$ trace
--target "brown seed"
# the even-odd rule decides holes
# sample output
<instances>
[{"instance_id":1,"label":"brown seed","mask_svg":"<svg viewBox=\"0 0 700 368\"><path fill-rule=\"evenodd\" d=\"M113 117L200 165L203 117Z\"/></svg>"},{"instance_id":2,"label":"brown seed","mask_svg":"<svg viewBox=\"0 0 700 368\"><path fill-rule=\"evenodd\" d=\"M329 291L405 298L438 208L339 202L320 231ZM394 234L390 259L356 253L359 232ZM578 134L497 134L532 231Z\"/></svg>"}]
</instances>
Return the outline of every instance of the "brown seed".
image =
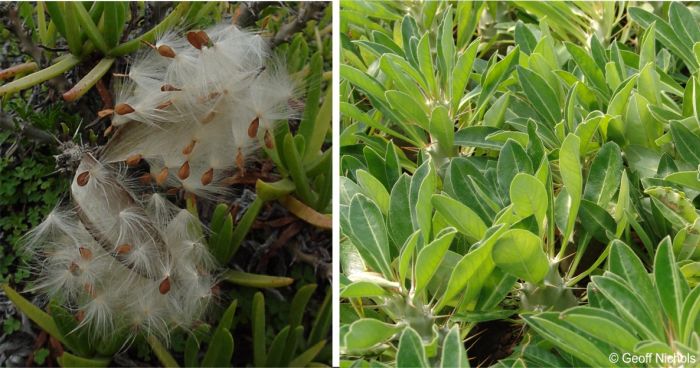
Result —
<instances>
[{"instance_id":1,"label":"brown seed","mask_svg":"<svg viewBox=\"0 0 700 368\"><path fill-rule=\"evenodd\" d=\"M156 106L156 109L161 110L163 110L168 107L172 105L174 103L170 100L168 100Z\"/></svg>"},{"instance_id":2,"label":"brown seed","mask_svg":"<svg viewBox=\"0 0 700 368\"><path fill-rule=\"evenodd\" d=\"M158 185L162 185L164 183L168 176L169 172L168 167L163 167L163 168L160 172L156 177L156 182Z\"/></svg>"},{"instance_id":3,"label":"brown seed","mask_svg":"<svg viewBox=\"0 0 700 368\"><path fill-rule=\"evenodd\" d=\"M161 282L159 286L159 292L163 295L167 294L170 290L171 286L169 276L165 276L167 277L162 281Z\"/></svg>"},{"instance_id":4,"label":"brown seed","mask_svg":"<svg viewBox=\"0 0 700 368\"><path fill-rule=\"evenodd\" d=\"M245 171L245 163L243 154L241 149L239 148L237 153L235 161L236 161L236 164L241 174L241 176L243 176Z\"/></svg>"},{"instance_id":5,"label":"brown seed","mask_svg":"<svg viewBox=\"0 0 700 368\"><path fill-rule=\"evenodd\" d=\"M140 184L141 182L143 185L147 185L151 183L152 179L152 174L148 173L146 173L139 177Z\"/></svg>"},{"instance_id":6,"label":"brown seed","mask_svg":"<svg viewBox=\"0 0 700 368\"><path fill-rule=\"evenodd\" d=\"M265 145L268 149L272 149L274 147L274 143L271 135L269 130L266 130L264 137L264 141Z\"/></svg>"},{"instance_id":7,"label":"brown seed","mask_svg":"<svg viewBox=\"0 0 700 368\"><path fill-rule=\"evenodd\" d=\"M90 176L89 171L82 172L84 173L79 174L76 180L77 184L82 187L86 185L88 183L89 179Z\"/></svg>"},{"instance_id":8,"label":"brown seed","mask_svg":"<svg viewBox=\"0 0 700 368\"><path fill-rule=\"evenodd\" d=\"M161 86L161 91L164 92L181 91L181 89L173 86L174 85L168 84L163 84L165 85Z\"/></svg>"},{"instance_id":9,"label":"brown seed","mask_svg":"<svg viewBox=\"0 0 700 368\"><path fill-rule=\"evenodd\" d=\"M203 117L200 122L202 123L200 124L207 124L212 121L215 117L216 116L216 112L212 110Z\"/></svg>"},{"instance_id":10,"label":"brown seed","mask_svg":"<svg viewBox=\"0 0 700 368\"><path fill-rule=\"evenodd\" d=\"M189 43L194 47L199 50L204 46L210 47L211 42L207 34L203 31L191 31L187 33L186 37Z\"/></svg>"},{"instance_id":11,"label":"brown seed","mask_svg":"<svg viewBox=\"0 0 700 368\"><path fill-rule=\"evenodd\" d=\"M127 157L126 161L125 161L127 165L132 167L138 165L140 162L142 158L142 155L140 154L135 154L128 157Z\"/></svg>"},{"instance_id":12,"label":"brown seed","mask_svg":"<svg viewBox=\"0 0 700 368\"><path fill-rule=\"evenodd\" d=\"M106 137L111 134L112 130L113 132L114 127L115 126L111 125L105 130L103 135Z\"/></svg>"},{"instance_id":13,"label":"brown seed","mask_svg":"<svg viewBox=\"0 0 700 368\"><path fill-rule=\"evenodd\" d=\"M210 168L202 175L201 180L202 185L206 186L207 185L211 183L213 179L213 175L214 171L213 168Z\"/></svg>"},{"instance_id":14,"label":"brown seed","mask_svg":"<svg viewBox=\"0 0 700 368\"><path fill-rule=\"evenodd\" d=\"M99 111L97 114L99 118L103 118L113 114L114 113L114 109L106 109Z\"/></svg>"},{"instance_id":15,"label":"brown seed","mask_svg":"<svg viewBox=\"0 0 700 368\"><path fill-rule=\"evenodd\" d=\"M250 138L254 138L257 136L259 125L259 117L256 117L251 123L249 126L248 131L248 135Z\"/></svg>"},{"instance_id":16,"label":"brown seed","mask_svg":"<svg viewBox=\"0 0 700 368\"><path fill-rule=\"evenodd\" d=\"M129 244L121 244L115 249L115 253L119 255L122 255L131 252L132 248L133 247Z\"/></svg>"},{"instance_id":17,"label":"brown seed","mask_svg":"<svg viewBox=\"0 0 700 368\"><path fill-rule=\"evenodd\" d=\"M82 258L86 260L90 260L92 257L92 251L84 247L79 247L79 252Z\"/></svg>"},{"instance_id":18,"label":"brown seed","mask_svg":"<svg viewBox=\"0 0 700 368\"><path fill-rule=\"evenodd\" d=\"M84 283L84 288L85 292L89 294L92 298L94 298L96 297L96 293L92 284L86 283L85 285Z\"/></svg>"},{"instance_id":19,"label":"brown seed","mask_svg":"<svg viewBox=\"0 0 700 368\"><path fill-rule=\"evenodd\" d=\"M182 188L171 188L166 191L166 194L172 196L177 195L179 191Z\"/></svg>"},{"instance_id":20,"label":"brown seed","mask_svg":"<svg viewBox=\"0 0 700 368\"><path fill-rule=\"evenodd\" d=\"M201 50L202 44L200 39L197 35L197 32L193 31L191 31L186 34L186 37L189 43L194 47L199 50Z\"/></svg>"},{"instance_id":21,"label":"brown seed","mask_svg":"<svg viewBox=\"0 0 700 368\"><path fill-rule=\"evenodd\" d=\"M69 267L69 271L76 276L80 268L79 267L75 262L72 262Z\"/></svg>"},{"instance_id":22,"label":"brown seed","mask_svg":"<svg viewBox=\"0 0 700 368\"><path fill-rule=\"evenodd\" d=\"M192 140L182 151L183 155L189 155L193 150L197 142L196 140Z\"/></svg>"},{"instance_id":23,"label":"brown seed","mask_svg":"<svg viewBox=\"0 0 700 368\"><path fill-rule=\"evenodd\" d=\"M166 45L161 45L157 47L157 49L158 53L162 56L170 58L174 58L176 55L173 49L170 47Z\"/></svg>"},{"instance_id":24,"label":"brown seed","mask_svg":"<svg viewBox=\"0 0 700 368\"><path fill-rule=\"evenodd\" d=\"M75 317L78 322L82 322L84 320L85 316L85 312L84 310L80 310L76 313Z\"/></svg>"},{"instance_id":25,"label":"brown seed","mask_svg":"<svg viewBox=\"0 0 700 368\"><path fill-rule=\"evenodd\" d=\"M131 113L135 111L133 107L128 104L124 103L123 103L116 105L114 111L119 115L123 115Z\"/></svg>"},{"instance_id":26,"label":"brown seed","mask_svg":"<svg viewBox=\"0 0 700 368\"><path fill-rule=\"evenodd\" d=\"M178 177L182 180L184 180L188 178L190 174L190 168L189 161L185 161L178 171Z\"/></svg>"}]
</instances>

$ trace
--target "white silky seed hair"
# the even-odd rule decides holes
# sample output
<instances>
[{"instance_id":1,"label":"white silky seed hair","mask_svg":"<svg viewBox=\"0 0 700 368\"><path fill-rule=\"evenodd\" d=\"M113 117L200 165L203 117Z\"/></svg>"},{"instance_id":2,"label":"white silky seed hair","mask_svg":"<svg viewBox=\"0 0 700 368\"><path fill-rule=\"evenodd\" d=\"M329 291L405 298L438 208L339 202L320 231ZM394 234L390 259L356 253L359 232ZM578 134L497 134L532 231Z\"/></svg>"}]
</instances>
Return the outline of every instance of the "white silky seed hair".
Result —
<instances>
[{"instance_id":1,"label":"white silky seed hair","mask_svg":"<svg viewBox=\"0 0 700 368\"><path fill-rule=\"evenodd\" d=\"M119 83L115 111L112 121L117 131L102 156L102 161L106 163L124 161L135 163L144 158L151 167L151 175L160 186L177 187L204 198L213 198L226 193L226 188L216 183L237 169L241 175L267 137L269 143L275 124L295 116L296 112L289 104L298 90L296 84L288 74L284 63L272 56L267 43L259 34L242 30L232 25L217 25L203 31L192 31L182 35L172 31L167 32L150 48L145 49L137 56L126 77Z\"/></svg>"},{"instance_id":2,"label":"white silky seed hair","mask_svg":"<svg viewBox=\"0 0 700 368\"><path fill-rule=\"evenodd\" d=\"M159 194L138 194L133 180L125 176L125 167L144 159L149 163L152 176L160 186L181 188L205 199L215 198L228 190L219 181L235 170L242 172L262 143L268 140L276 123L293 117L297 113L289 105L298 90L281 61L271 56L268 44L257 34L229 25L218 25L205 30L182 34L168 30L152 47L138 54L126 77L118 83L112 125L118 129L99 158L85 153L71 185L72 207L59 207L25 237L26 248L34 254L39 277L36 289L58 300L81 319L79 328L87 328L96 337L108 336L122 330L155 335L167 341L172 327L187 328L202 315L213 295L216 262L206 247L202 226L194 215L177 207Z\"/></svg>"}]
</instances>

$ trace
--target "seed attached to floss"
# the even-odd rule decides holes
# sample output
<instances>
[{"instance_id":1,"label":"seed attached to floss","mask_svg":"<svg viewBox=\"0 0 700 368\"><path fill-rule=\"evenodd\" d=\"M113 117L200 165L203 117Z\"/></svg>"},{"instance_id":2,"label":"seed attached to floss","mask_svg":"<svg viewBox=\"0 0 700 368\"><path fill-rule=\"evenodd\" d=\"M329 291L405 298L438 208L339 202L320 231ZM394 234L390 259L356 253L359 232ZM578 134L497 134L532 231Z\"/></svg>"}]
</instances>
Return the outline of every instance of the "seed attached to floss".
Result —
<instances>
[{"instance_id":1,"label":"seed attached to floss","mask_svg":"<svg viewBox=\"0 0 700 368\"><path fill-rule=\"evenodd\" d=\"M131 252L132 248L133 247L129 244L125 244L127 243L119 245L115 250L115 253L119 255L122 255Z\"/></svg>"},{"instance_id":2,"label":"seed attached to floss","mask_svg":"<svg viewBox=\"0 0 700 368\"><path fill-rule=\"evenodd\" d=\"M201 178L201 182L204 186L208 185L212 182L213 178L214 169L212 168L210 168L206 171L205 171Z\"/></svg>"},{"instance_id":3,"label":"seed attached to floss","mask_svg":"<svg viewBox=\"0 0 700 368\"><path fill-rule=\"evenodd\" d=\"M165 85L161 86L161 90L162 92L166 92L181 91L181 89L173 86L174 85L168 84L163 84Z\"/></svg>"},{"instance_id":4,"label":"seed attached to floss","mask_svg":"<svg viewBox=\"0 0 700 368\"><path fill-rule=\"evenodd\" d=\"M124 103L119 104L114 107L114 112L119 115L125 115L134 112L135 110L133 107L128 104Z\"/></svg>"},{"instance_id":5,"label":"seed attached to floss","mask_svg":"<svg viewBox=\"0 0 700 368\"><path fill-rule=\"evenodd\" d=\"M79 252L81 256L84 260L90 260L92 257L92 251L84 247L80 247L79 250Z\"/></svg>"},{"instance_id":6,"label":"seed attached to floss","mask_svg":"<svg viewBox=\"0 0 700 368\"><path fill-rule=\"evenodd\" d=\"M99 118L103 118L113 114L114 113L114 109L105 109L97 112L97 114Z\"/></svg>"},{"instance_id":7,"label":"seed attached to floss","mask_svg":"<svg viewBox=\"0 0 700 368\"><path fill-rule=\"evenodd\" d=\"M160 172L156 177L156 182L158 185L162 185L166 180L169 174L169 172L168 167L163 167L163 168Z\"/></svg>"},{"instance_id":8,"label":"seed attached to floss","mask_svg":"<svg viewBox=\"0 0 700 368\"><path fill-rule=\"evenodd\" d=\"M84 320L85 316L85 311L83 310L79 310L75 315L75 317L78 322L82 322Z\"/></svg>"},{"instance_id":9,"label":"seed attached to floss","mask_svg":"<svg viewBox=\"0 0 700 368\"><path fill-rule=\"evenodd\" d=\"M169 276L165 276L167 277L162 281L161 282L159 286L159 292L163 295L167 294L170 291L171 285Z\"/></svg>"},{"instance_id":10,"label":"seed attached to floss","mask_svg":"<svg viewBox=\"0 0 700 368\"><path fill-rule=\"evenodd\" d=\"M204 125L204 124L208 124L210 122L215 118L216 114L216 112L212 110L203 117L200 122Z\"/></svg>"},{"instance_id":11,"label":"seed attached to floss","mask_svg":"<svg viewBox=\"0 0 700 368\"><path fill-rule=\"evenodd\" d=\"M161 45L157 47L157 52L162 56L170 58L174 58L176 55L173 49L170 47L166 45Z\"/></svg>"},{"instance_id":12,"label":"seed attached to floss","mask_svg":"<svg viewBox=\"0 0 700 368\"><path fill-rule=\"evenodd\" d=\"M127 157L126 161L125 161L127 165L132 167L138 165L140 162L142 158L142 155L140 154L134 154L134 155Z\"/></svg>"},{"instance_id":13,"label":"seed attached to floss","mask_svg":"<svg viewBox=\"0 0 700 368\"><path fill-rule=\"evenodd\" d=\"M79 267L75 262L72 262L69 267L69 271L74 275L77 275L80 268Z\"/></svg>"},{"instance_id":14,"label":"seed attached to floss","mask_svg":"<svg viewBox=\"0 0 700 368\"><path fill-rule=\"evenodd\" d=\"M243 176L245 172L245 162L243 154L241 149L239 147L236 157L236 164L239 169L241 176Z\"/></svg>"},{"instance_id":15,"label":"seed attached to floss","mask_svg":"<svg viewBox=\"0 0 700 368\"><path fill-rule=\"evenodd\" d=\"M156 109L161 110L163 110L172 105L174 103L170 100L168 100L156 106Z\"/></svg>"},{"instance_id":16,"label":"seed attached to floss","mask_svg":"<svg viewBox=\"0 0 700 368\"><path fill-rule=\"evenodd\" d=\"M199 50L204 46L210 47L211 42L207 34L203 31L191 31L187 33L186 37L189 43L194 47Z\"/></svg>"},{"instance_id":17,"label":"seed attached to floss","mask_svg":"<svg viewBox=\"0 0 700 368\"><path fill-rule=\"evenodd\" d=\"M274 143L273 142L272 137L269 130L266 130L266 131L264 135L264 141L266 148L271 149L274 147Z\"/></svg>"},{"instance_id":18,"label":"seed attached to floss","mask_svg":"<svg viewBox=\"0 0 700 368\"><path fill-rule=\"evenodd\" d=\"M147 185L151 183L152 179L153 179L152 174L148 173L145 173L139 177L139 182L143 184L143 185Z\"/></svg>"},{"instance_id":19,"label":"seed attached to floss","mask_svg":"<svg viewBox=\"0 0 700 368\"><path fill-rule=\"evenodd\" d=\"M85 171L77 176L76 181L78 185L82 187L86 185L88 183L89 179L90 176L89 171Z\"/></svg>"},{"instance_id":20,"label":"seed attached to floss","mask_svg":"<svg viewBox=\"0 0 700 368\"><path fill-rule=\"evenodd\" d=\"M96 293L92 284L86 283L85 285L84 283L84 288L85 292L89 294L92 298L94 298L96 297Z\"/></svg>"},{"instance_id":21,"label":"seed attached to floss","mask_svg":"<svg viewBox=\"0 0 700 368\"><path fill-rule=\"evenodd\" d=\"M184 180L188 178L190 174L190 168L189 161L185 161L178 171L178 177L182 180Z\"/></svg>"},{"instance_id":22,"label":"seed attached to floss","mask_svg":"<svg viewBox=\"0 0 700 368\"><path fill-rule=\"evenodd\" d=\"M189 155L193 150L197 142L196 140L192 140L182 151L183 155Z\"/></svg>"},{"instance_id":23,"label":"seed attached to floss","mask_svg":"<svg viewBox=\"0 0 700 368\"><path fill-rule=\"evenodd\" d=\"M256 117L251 123L248 129L248 135L250 138L254 138L257 136L259 125L259 117Z\"/></svg>"}]
</instances>

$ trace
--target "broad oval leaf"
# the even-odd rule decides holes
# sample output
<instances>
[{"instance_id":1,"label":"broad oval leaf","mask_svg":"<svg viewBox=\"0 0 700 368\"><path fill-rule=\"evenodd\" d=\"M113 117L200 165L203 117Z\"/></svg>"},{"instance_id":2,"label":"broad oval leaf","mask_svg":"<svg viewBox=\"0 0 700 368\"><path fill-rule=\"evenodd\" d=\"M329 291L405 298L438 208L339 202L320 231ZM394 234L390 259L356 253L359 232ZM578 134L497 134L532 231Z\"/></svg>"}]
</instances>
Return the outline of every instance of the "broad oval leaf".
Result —
<instances>
[{"instance_id":1,"label":"broad oval leaf","mask_svg":"<svg viewBox=\"0 0 700 368\"><path fill-rule=\"evenodd\" d=\"M398 346L398 350L396 358L396 366L399 367L426 368L430 366L427 360L421 337L412 327L406 327L401 335Z\"/></svg>"},{"instance_id":2,"label":"broad oval leaf","mask_svg":"<svg viewBox=\"0 0 700 368\"><path fill-rule=\"evenodd\" d=\"M478 214L467 206L458 201L443 194L437 194L432 196L432 203L435 208L444 218L450 225L455 227L460 232L473 242L481 239L487 230L487 226L478 215Z\"/></svg>"},{"instance_id":3,"label":"broad oval leaf","mask_svg":"<svg viewBox=\"0 0 700 368\"><path fill-rule=\"evenodd\" d=\"M348 331L345 335L345 347L347 351L362 351L373 347L390 339L401 330L401 327L393 324L388 324L372 318L362 318L352 323L349 327Z\"/></svg>"},{"instance_id":4,"label":"broad oval leaf","mask_svg":"<svg viewBox=\"0 0 700 368\"><path fill-rule=\"evenodd\" d=\"M496 173L497 171L497 180L502 196L507 198L509 193L512 181L517 174L522 172L530 174L533 172L532 163L524 148L514 140L509 139L502 148L498 159Z\"/></svg>"},{"instance_id":5,"label":"broad oval leaf","mask_svg":"<svg viewBox=\"0 0 700 368\"><path fill-rule=\"evenodd\" d=\"M534 176L526 173L519 173L514 178L510 187L510 198L514 210L519 217L525 218L534 214L540 231L544 229L543 227L548 205L548 199L547 192L541 181Z\"/></svg>"},{"instance_id":6,"label":"broad oval leaf","mask_svg":"<svg viewBox=\"0 0 700 368\"><path fill-rule=\"evenodd\" d=\"M537 284L543 281L549 270L549 262L547 256L544 252L542 239L536 235L526 230L518 229L512 229L505 232L495 243L492 254L494 263L501 269L506 272L532 283Z\"/></svg>"},{"instance_id":7,"label":"broad oval leaf","mask_svg":"<svg viewBox=\"0 0 700 368\"><path fill-rule=\"evenodd\" d=\"M582 198L591 201L604 208L613 198L619 186L622 174L623 164L621 152L619 146L614 142L607 142L601 147L593 160L586 183L585 189Z\"/></svg>"},{"instance_id":8,"label":"broad oval leaf","mask_svg":"<svg viewBox=\"0 0 700 368\"><path fill-rule=\"evenodd\" d=\"M345 233L349 236L362 257L366 265L376 271L382 273L387 279L393 279L392 273L389 264L390 259L389 254L389 250L388 237L384 219L378 206L368 198L362 194L357 194L352 199L349 210L348 224L351 229L344 229Z\"/></svg>"}]
</instances>

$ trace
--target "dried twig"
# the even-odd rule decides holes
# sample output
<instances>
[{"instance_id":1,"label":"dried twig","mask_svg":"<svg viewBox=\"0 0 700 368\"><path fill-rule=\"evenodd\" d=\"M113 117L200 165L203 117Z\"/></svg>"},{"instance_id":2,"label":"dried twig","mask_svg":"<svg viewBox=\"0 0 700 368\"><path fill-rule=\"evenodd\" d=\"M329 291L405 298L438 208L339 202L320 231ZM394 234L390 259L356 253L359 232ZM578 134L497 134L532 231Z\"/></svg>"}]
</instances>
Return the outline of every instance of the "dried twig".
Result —
<instances>
[{"instance_id":1,"label":"dried twig","mask_svg":"<svg viewBox=\"0 0 700 368\"><path fill-rule=\"evenodd\" d=\"M37 141L41 143L47 143L55 141L53 136L45 131L35 127L29 124L24 122L20 122L19 124L15 124L11 115L7 113L0 112L0 128L10 130L17 130L27 138Z\"/></svg>"},{"instance_id":2,"label":"dried twig","mask_svg":"<svg viewBox=\"0 0 700 368\"><path fill-rule=\"evenodd\" d=\"M329 4L322 2L305 2L301 4L298 15L291 21L281 26L279 30L270 41L271 46L274 47L281 43L288 41L293 34L303 29L307 22L313 19L319 19L322 15L322 10Z\"/></svg>"}]
</instances>

